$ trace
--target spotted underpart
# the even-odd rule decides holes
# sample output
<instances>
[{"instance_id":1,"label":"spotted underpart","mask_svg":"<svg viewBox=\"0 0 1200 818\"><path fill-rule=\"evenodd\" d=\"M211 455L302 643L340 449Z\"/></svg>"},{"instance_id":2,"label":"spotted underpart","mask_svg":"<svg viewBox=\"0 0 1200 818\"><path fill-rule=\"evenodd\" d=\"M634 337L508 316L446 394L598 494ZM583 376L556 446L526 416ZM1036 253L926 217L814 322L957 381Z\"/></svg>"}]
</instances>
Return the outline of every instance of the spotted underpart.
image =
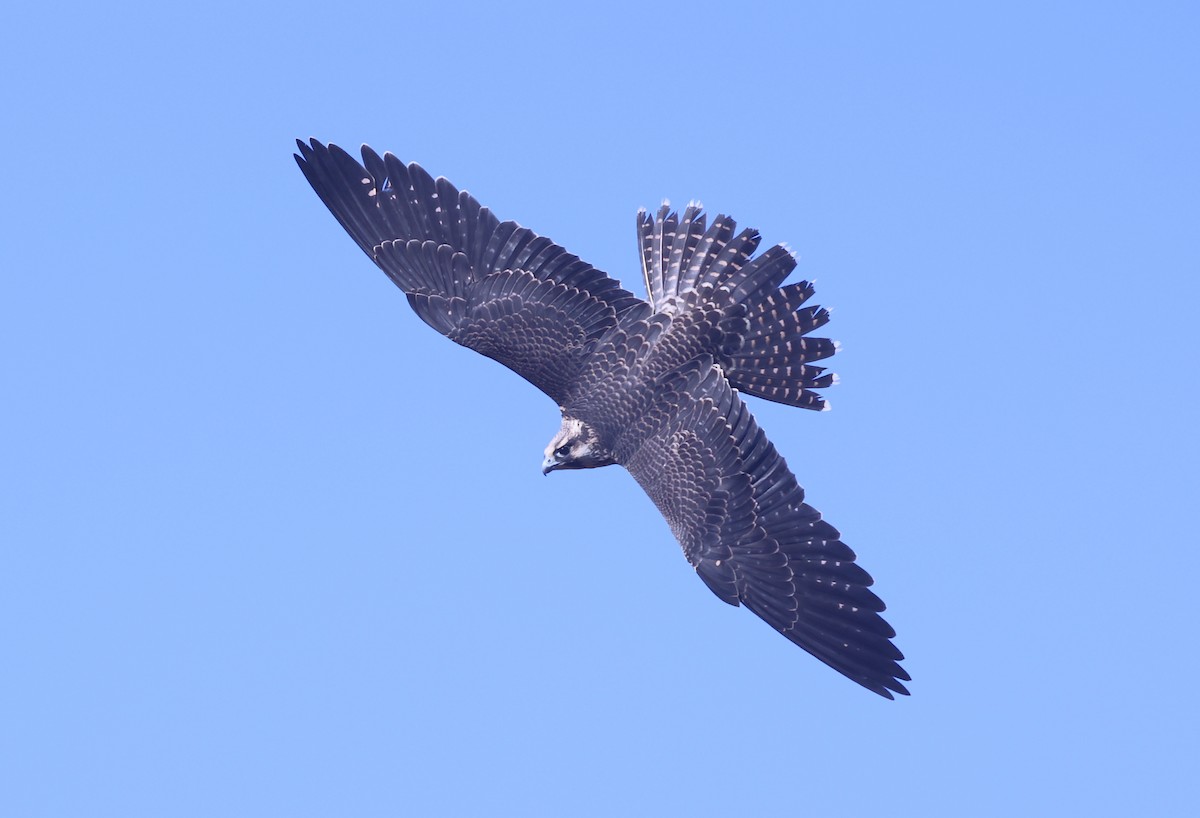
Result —
<instances>
[{"instance_id":1,"label":"spotted underpart","mask_svg":"<svg viewBox=\"0 0 1200 818\"><path fill-rule=\"evenodd\" d=\"M647 300L632 295L606 274L514 222L501 222L467 193L413 165L363 147L361 163L340 148L314 141L299 144L298 164L317 193L364 252L405 292L414 311L436 331L507 366L556 400L563 423L545 451L543 471L623 465L660 510L700 578L721 600L746 607L794 643L847 677L884 697L908 693L892 629L880 615L885 606L870 589L873 581L833 527L809 504L793 473L754 421L739 392L813 410L828 408L818 390L831 386L836 378L816 363L836 353L836 342L809 335L830 320L828 310L806 305L814 291L809 282L783 284L796 265L795 254L780 244L756 255L760 235L719 214L709 223L700 206L638 214L637 229Z\"/></svg>"}]
</instances>

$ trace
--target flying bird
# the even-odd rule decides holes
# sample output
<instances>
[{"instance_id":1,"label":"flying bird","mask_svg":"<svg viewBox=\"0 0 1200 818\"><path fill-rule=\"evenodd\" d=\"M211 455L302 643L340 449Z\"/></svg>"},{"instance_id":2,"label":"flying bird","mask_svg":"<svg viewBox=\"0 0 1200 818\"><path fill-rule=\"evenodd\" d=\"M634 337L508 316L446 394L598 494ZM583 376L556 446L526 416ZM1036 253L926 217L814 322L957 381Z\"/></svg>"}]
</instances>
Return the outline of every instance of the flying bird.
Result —
<instances>
[{"instance_id":1,"label":"flying bird","mask_svg":"<svg viewBox=\"0 0 1200 818\"><path fill-rule=\"evenodd\" d=\"M400 288L419 317L443 335L508 367L555 400L562 414L561 426L544 452L543 472L622 465L659 508L700 579L725 603L744 606L807 652L855 682L890 700L909 680L870 577L835 528L805 501L803 489L742 401L743 394L808 409L828 408L817 390L833 385L836 377L817 364L837 351L835 341L809 335L829 321L829 311L807 304L815 291L809 282L783 283L797 264L792 252L778 244L755 256L761 236L721 214L709 220L698 205L637 215L637 237L648 298L638 298L608 275L514 221L502 221L468 193L414 165L363 146L361 163L339 146L299 141L298 165L317 194L367 256Z\"/></svg>"}]
</instances>

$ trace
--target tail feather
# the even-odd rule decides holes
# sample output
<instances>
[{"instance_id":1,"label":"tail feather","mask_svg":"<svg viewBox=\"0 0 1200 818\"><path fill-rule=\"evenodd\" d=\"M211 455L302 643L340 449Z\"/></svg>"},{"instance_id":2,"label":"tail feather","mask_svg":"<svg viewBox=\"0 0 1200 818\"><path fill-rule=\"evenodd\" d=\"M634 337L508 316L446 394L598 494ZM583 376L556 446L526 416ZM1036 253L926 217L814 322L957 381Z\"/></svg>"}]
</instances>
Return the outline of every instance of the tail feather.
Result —
<instances>
[{"instance_id":1,"label":"tail feather","mask_svg":"<svg viewBox=\"0 0 1200 818\"><path fill-rule=\"evenodd\" d=\"M795 268L797 263L795 255L783 245L774 245L734 273L722 284L722 288L728 287L730 292L729 298L734 303L750 303L770 297Z\"/></svg>"},{"instance_id":2,"label":"tail feather","mask_svg":"<svg viewBox=\"0 0 1200 818\"><path fill-rule=\"evenodd\" d=\"M655 235L652 250L652 267L651 282L660 301L666 296L665 286L667 258L670 250L664 252L664 247L673 241L678 218L674 212L669 212L669 204L664 203L655 224Z\"/></svg>"},{"instance_id":3,"label":"tail feather","mask_svg":"<svg viewBox=\"0 0 1200 818\"><path fill-rule=\"evenodd\" d=\"M665 203L653 218L644 209L638 212L638 233L643 272L650 303L659 310L673 297L687 291L681 282L690 266L697 246L706 235L706 218L698 204L691 203L686 207L682 217L670 210L669 204Z\"/></svg>"},{"instance_id":4,"label":"tail feather","mask_svg":"<svg viewBox=\"0 0 1200 818\"><path fill-rule=\"evenodd\" d=\"M718 215L704 234L693 251L685 269L679 278L677 284L679 292L694 292L700 277L715 261L732 238L736 227L736 221L726 216Z\"/></svg>"},{"instance_id":5,"label":"tail feather","mask_svg":"<svg viewBox=\"0 0 1200 818\"><path fill-rule=\"evenodd\" d=\"M689 204L681 216L665 203L653 216L642 210L637 221L643 272L651 305L658 312L677 313L703 307L719 310L725 316L717 322L719 351L728 380L737 389L769 400L812 409L826 409L826 401L814 391L835 384L835 376L812 363L834 355L837 344L829 339L806 337L829 321L828 309L803 306L815 293L810 281L782 285L797 263L795 254L783 245L774 245L754 258L762 238L756 230L744 229L735 235L736 221L718 214L708 226L699 205Z\"/></svg>"},{"instance_id":6,"label":"tail feather","mask_svg":"<svg viewBox=\"0 0 1200 818\"><path fill-rule=\"evenodd\" d=\"M758 360L767 365L775 359L784 359L790 362L811 362L830 357L838 350L837 342L826 338L810 338L797 334L791 335L780 333L769 336L749 339L737 350L733 353L733 357Z\"/></svg>"},{"instance_id":7,"label":"tail feather","mask_svg":"<svg viewBox=\"0 0 1200 818\"><path fill-rule=\"evenodd\" d=\"M819 411L824 410L829 403L826 399L806 386L802 385L803 381L791 376L791 370L778 375L760 374L755 372L733 371L726 373L729 380L740 391L779 403Z\"/></svg>"},{"instance_id":8,"label":"tail feather","mask_svg":"<svg viewBox=\"0 0 1200 818\"><path fill-rule=\"evenodd\" d=\"M662 292L667 296L680 293L679 284L682 271L690 262L693 254L705 231L706 219L698 204L690 203L685 210L682 218L674 232L670 245L669 262L663 267L663 283ZM664 234L664 251L667 247L666 238Z\"/></svg>"},{"instance_id":9,"label":"tail feather","mask_svg":"<svg viewBox=\"0 0 1200 818\"><path fill-rule=\"evenodd\" d=\"M831 313L822 307L802 307L814 291L810 283L801 282L782 288L752 302L746 318L749 328L740 347L730 355L728 378L741 391L778 402L818 410L826 408L825 399L811 390L826 388L836 383L836 376L811 363L833 356L838 348L837 343L827 338L807 336L828 322Z\"/></svg>"},{"instance_id":10,"label":"tail feather","mask_svg":"<svg viewBox=\"0 0 1200 818\"><path fill-rule=\"evenodd\" d=\"M729 289L743 278L741 274L743 267L757 248L761 240L759 233L752 229L744 229L723 247L712 262L700 273L694 286L696 291L702 291L707 288L718 289L730 284Z\"/></svg>"}]
</instances>

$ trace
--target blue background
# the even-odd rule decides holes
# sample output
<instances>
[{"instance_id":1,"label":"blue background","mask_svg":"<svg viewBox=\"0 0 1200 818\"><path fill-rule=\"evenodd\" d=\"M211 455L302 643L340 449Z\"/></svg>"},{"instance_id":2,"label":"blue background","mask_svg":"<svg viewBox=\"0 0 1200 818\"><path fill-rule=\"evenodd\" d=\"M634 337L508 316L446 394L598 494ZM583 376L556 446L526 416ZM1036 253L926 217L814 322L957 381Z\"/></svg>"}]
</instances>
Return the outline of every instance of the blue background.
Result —
<instances>
[{"instance_id":1,"label":"blue background","mask_svg":"<svg viewBox=\"0 0 1200 818\"><path fill-rule=\"evenodd\" d=\"M1185 815L1196 810L1197 716L1196 312L1200 290L1200 15L1192 3L619 4L178 3L14 5L0 15L3 145L0 457L0 814L15 816L642 815ZM291 138L313 136L355 148L361 141L421 163L638 289L634 210L694 198L796 248L843 345L831 414L752 402L757 416L820 507L875 576L914 678L912 698L891 703L861 690L702 587L648 499L621 469L541 476L540 453L559 423L553 403L506 370L431 333L332 220L293 164Z\"/></svg>"}]
</instances>

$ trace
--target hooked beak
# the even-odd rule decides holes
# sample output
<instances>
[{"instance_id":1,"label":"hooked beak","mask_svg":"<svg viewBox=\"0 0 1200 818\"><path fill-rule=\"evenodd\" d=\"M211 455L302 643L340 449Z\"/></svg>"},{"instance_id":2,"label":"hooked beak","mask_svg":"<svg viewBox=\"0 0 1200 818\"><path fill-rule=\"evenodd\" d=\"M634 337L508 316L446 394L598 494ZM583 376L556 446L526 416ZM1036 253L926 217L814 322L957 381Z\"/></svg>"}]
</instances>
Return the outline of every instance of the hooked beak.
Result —
<instances>
[{"instance_id":1,"label":"hooked beak","mask_svg":"<svg viewBox=\"0 0 1200 818\"><path fill-rule=\"evenodd\" d=\"M543 475L547 475L552 471L558 468L559 466L558 462L551 456L547 456L543 462L542 467L542 471Z\"/></svg>"}]
</instances>

